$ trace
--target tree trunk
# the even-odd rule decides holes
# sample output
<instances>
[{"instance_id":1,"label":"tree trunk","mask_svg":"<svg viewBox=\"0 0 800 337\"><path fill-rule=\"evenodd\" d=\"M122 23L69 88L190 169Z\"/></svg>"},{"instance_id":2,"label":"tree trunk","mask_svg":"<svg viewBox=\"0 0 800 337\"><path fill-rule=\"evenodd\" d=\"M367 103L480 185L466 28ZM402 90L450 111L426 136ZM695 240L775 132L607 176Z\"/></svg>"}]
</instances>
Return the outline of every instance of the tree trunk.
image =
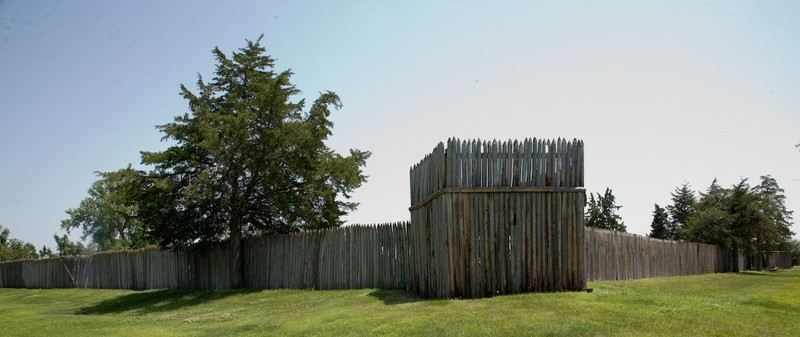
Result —
<instances>
[{"instance_id":1,"label":"tree trunk","mask_svg":"<svg viewBox=\"0 0 800 337\"><path fill-rule=\"evenodd\" d=\"M233 219L230 225L230 245L231 257L229 274L230 280L230 289L238 289L243 288L244 284L243 279L243 269L242 246L241 247L242 236L241 219Z\"/></svg>"}]
</instances>

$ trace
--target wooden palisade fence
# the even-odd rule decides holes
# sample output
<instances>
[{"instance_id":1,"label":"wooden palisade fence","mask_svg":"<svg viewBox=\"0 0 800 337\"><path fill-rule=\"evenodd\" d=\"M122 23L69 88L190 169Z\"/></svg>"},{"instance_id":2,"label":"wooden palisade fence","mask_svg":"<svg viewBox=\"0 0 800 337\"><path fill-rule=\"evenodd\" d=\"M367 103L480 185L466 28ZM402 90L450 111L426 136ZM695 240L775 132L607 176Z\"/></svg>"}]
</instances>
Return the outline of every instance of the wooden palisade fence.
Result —
<instances>
[{"instance_id":1,"label":"wooden palisade fence","mask_svg":"<svg viewBox=\"0 0 800 337\"><path fill-rule=\"evenodd\" d=\"M717 246L698 243L656 239L629 233L586 227L585 253L586 277L589 281L633 279L666 276L689 275L733 271L735 263L739 263L740 259L734 259L731 251Z\"/></svg>"},{"instance_id":2,"label":"wooden palisade fence","mask_svg":"<svg viewBox=\"0 0 800 337\"><path fill-rule=\"evenodd\" d=\"M407 222L381 225L359 225L321 231L249 239L245 241L245 278L247 287L255 289L297 288L302 289L353 289L357 288L412 289L412 252ZM146 249L100 253L88 256L25 260L0 263L0 287L39 288L98 288L142 290L147 289L226 289L228 285L227 264L230 258L224 244L203 249L173 250ZM630 279L733 271L735 262L743 269L744 257L733 259L730 251L712 245L656 239L632 234L585 227L583 260L586 281ZM787 252L768 253L768 267L791 268L791 255ZM485 271L475 268L477 274ZM530 254L537 250L528 248Z\"/></svg>"},{"instance_id":3,"label":"wooden palisade fence","mask_svg":"<svg viewBox=\"0 0 800 337\"><path fill-rule=\"evenodd\" d=\"M792 269L792 259L791 252L785 251L778 251L776 252L771 252L765 253L767 256L767 267L771 267L785 269Z\"/></svg>"},{"instance_id":4,"label":"wooden palisade fence","mask_svg":"<svg viewBox=\"0 0 800 337\"><path fill-rule=\"evenodd\" d=\"M489 142L451 140L441 144L410 170L411 221L378 225L355 225L332 229L246 239L243 244L245 286L254 289L339 289L372 288L411 290L429 298L473 298L532 291L584 290L587 280L614 280L720 272L740 270L744 260L716 246L654 239L631 234L588 228L582 224L585 201L582 141L528 139L521 142ZM174 250L147 249L100 253L88 256L0 262L0 287L45 288L186 289L228 289L230 253L225 243L205 247ZM773 252L768 257L771 266L791 269L791 258L786 252Z\"/></svg>"},{"instance_id":5,"label":"wooden palisade fence","mask_svg":"<svg viewBox=\"0 0 800 337\"><path fill-rule=\"evenodd\" d=\"M259 289L295 288L306 289L343 289L376 288L408 290L409 260L407 222L379 225L356 225L326 230L305 232L287 235L271 236L247 240L245 244L245 283L247 287Z\"/></svg>"},{"instance_id":6,"label":"wooden palisade fence","mask_svg":"<svg viewBox=\"0 0 800 337\"><path fill-rule=\"evenodd\" d=\"M411 246L413 254L412 282L414 290L426 297L441 298L473 298L532 291L580 290L586 286L583 271L583 211L585 200L583 185L583 143L579 141L527 139L521 142L487 142L450 139L446 147L441 143L410 171L411 197Z\"/></svg>"},{"instance_id":7,"label":"wooden palisade fence","mask_svg":"<svg viewBox=\"0 0 800 337\"><path fill-rule=\"evenodd\" d=\"M362 288L409 289L409 256L407 232L407 223L393 223L381 225L356 225L333 229L247 239L244 243L245 271L245 286L254 289L298 288L303 289L345 289ZM225 243L199 249L163 250L152 248L128 251L105 252L86 256L14 261L0 263L0 287L39 288L100 288L141 290L146 289L182 289L219 290L228 288L230 253Z\"/></svg>"}]
</instances>

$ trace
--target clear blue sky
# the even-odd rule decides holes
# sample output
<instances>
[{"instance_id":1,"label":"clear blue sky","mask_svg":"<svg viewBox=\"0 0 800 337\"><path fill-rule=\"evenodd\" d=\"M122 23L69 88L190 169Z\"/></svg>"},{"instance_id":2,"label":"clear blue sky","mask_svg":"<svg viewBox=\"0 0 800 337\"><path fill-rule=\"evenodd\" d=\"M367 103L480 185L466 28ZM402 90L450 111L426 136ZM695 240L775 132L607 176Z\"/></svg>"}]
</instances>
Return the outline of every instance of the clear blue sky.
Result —
<instances>
[{"instance_id":1,"label":"clear blue sky","mask_svg":"<svg viewBox=\"0 0 800 337\"><path fill-rule=\"evenodd\" d=\"M0 224L10 229L13 237L51 248L65 210L77 206L96 177L92 174L139 164L139 150L162 150L161 135L153 128L188 110L178 93L181 82L193 89L197 73L210 77L215 63L209 50L218 45L226 54L263 33L265 46L277 60L277 68L295 70L294 82L309 100L316 98L318 91L331 90L340 94L345 107L333 114L334 135L328 144L340 152L354 147L374 152L365 169L371 180L353 196L362 206L348 218L352 223L377 223L409 219L408 168L447 137L501 139L568 137L583 139L586 144L586 189L593 193L612 187L629 232L648 233L654 202L666 206L674 189L686 181L696 190L704 190L716 176L727 187L746 177L756 184L760 175L771 174L786 191L788 208L798 210L800 200L800 128L800 1L570 2L362 1L0 1Z\"/></svg>"}]
</instances>

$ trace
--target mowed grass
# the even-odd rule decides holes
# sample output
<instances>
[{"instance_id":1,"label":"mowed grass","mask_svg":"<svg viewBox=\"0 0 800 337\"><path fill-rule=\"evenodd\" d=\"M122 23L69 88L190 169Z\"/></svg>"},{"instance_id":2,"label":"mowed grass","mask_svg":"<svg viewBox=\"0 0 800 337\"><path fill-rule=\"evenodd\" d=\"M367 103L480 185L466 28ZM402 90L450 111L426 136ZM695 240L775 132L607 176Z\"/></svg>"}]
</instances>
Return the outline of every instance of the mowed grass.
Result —
<instances>
[{"instance_id":1,"label":"mowed grass","mask_svg":"<svg viewBox=\"0 0 800 337\"><path fill-rule=\"evenodd\" d=\"M92 290L82 289L33 290L25 289L0 289L0 336L256 336L361 335L440 336L456 335L505 336L521 335L552 336L800 336L800 268L775 272L753 272L590 283L593 293L577 292L526 294L473 300L424 300L408 292L367 289L338 291L282 290L209 292Z\"/></svg>"}]
</instances>

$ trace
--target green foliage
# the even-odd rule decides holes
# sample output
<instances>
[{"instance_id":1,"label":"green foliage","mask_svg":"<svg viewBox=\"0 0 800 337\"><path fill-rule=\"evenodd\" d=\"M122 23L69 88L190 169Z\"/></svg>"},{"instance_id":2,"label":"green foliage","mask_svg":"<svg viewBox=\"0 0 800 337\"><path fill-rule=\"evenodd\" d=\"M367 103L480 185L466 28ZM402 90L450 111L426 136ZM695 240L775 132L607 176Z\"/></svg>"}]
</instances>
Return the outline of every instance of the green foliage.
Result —
<instances>
[{"instance_id":1,"label":"green foliage","mask_svg":"<svg viewBox=\"0 0 800 337\"><path fill-rule=\"evenodd\" d=\"M213 80L207 83L199 76L197 94L182 86L182 96L188 101L191 112L175 118L175 122L159 126L166 138L177 143L163 152L142 152L142 162L156 168L148 174L141 196L142 220L149 225L150 233L163 246L179 246L201 241L219 241L233 236L291 232L306 229L334 227L342 224L341 217L357 206L344 200L367 179L360 171L370 153L352 149L349 156L341 156L327 147L324 142L331 133L333 123L328 119L332 108L341 108L339 97L333 92L322 93L305 114L305 100L295 102L290 99L301 92L290 81L292 71L274 72L272 60L258 39L228 57L216 47L213 52L218 62Z\"/></svg>"},{"instance_id":2,"label":"green foliage","mask_svg":"<svg viewBox=\"0 0 800 337\"><path fill-rule=\"evenodd\" d=\"M7 246L8 248L8 255L4 258L8 261L12 260L31 259L35 259L39 258L36 248L33 244L17 239L10 239Z\"/></svg>"},{"instance_id":3,"label":"green foliage","mask_svg":"<svg viewBox=\"0 0 800 337\"><path fill-rule=\"evenodd\" d=\"M44 246L39 250L38 254L40 257L41 258L48 258L55 257L57 256L55 252L52 251L49 247L45 246Z\"/></svg>"},{"instance_id":4,"label":"green foliage","mask_svg":"<svg viewBox=\"0 0 800 337\"><path fill-rule=\"evenodd\" d=\"M1 225L0 226L0 262L24 259L37 259L39 256L34 245L30 243L14 238L10 238L10 230Z\"/></svg>"},{"instance_id":5,"label":"green foliage","mask_svg":"<svg viewBox=\"0 0 800 337\"><path fill-rule=\"evenodd\" d=\"M328 148L324 141L332 134L331 110L341 108L340 98L333 92L324 92L306 109L306 100L292 101L301 92L290 82L292 71L274 72L274 61L260 44L261 37L228 56L217 48L212 50L217 62L214 78L208 83L199 75L196 94L181 84L181 94L188 102L190 112L176 117L173 122L158 127L166 139L176 144L161 152L142 152L142 163L154 167L149 173L139 172L141 182L136 196L139 220L147 226L147 233L163 247L187 246L191 244L229 240L232 251L238 253L242 236L291 232L340 226L342 217L358 205L347 201L354 190L367 180L361 170L371 153L352 149L348 156L343 156ZM241 254L233 254L232 288L241 284Z\"/></svg>"},{"instance_id":6,"label":"green foliage","mask_svg":"<svg viewBox=\"0 0 800 337\"><path fill-rule=\"evenodd\" d=\"M670 216L670 221L667 227L667 239L678 240L684 239L683 231L688 223L688 219L694 212L697 201L693 191L690 188L688 183L684 183L681 187L677 188L672 194L672 200L673 204L666 207Z\"/></svg>"},{"instance_id":7,"label":"green foliage","mask_svg":"<svg viewBox=\"0 0 800 337\"><path fill-rule=\"evenodd\" d=\"M586 226L625 232L626 231L626 227L620 216L616 212L622 207L615 204L615 198L610 188L607 188L602 196L597 192L596 197L591 193L588 204L588 208L585 214L585 222Z\"/></svg>"},{"instance_id":8,"label":"green foliage","mask_svg":"<svg viewBox=\"0 0 800 337\"><path fill-rule=\"evenodd\" d=\"M318 291L288 290L203 292L199 291L136 291L101 289L0 289L0 330L4 336L287 336L647 336L800 336L800 325L794 324L800 304L800 268L771 272L727 273L677 277L664 277L627 281L589 282L592 293L580 292L533 293L472 300L423 300L409 292L371 289Z\"/></svg>"},{"instance_id":9,"label":"green foliage","mask_svg":"<svg viewBox=\"0 0 800 337\"><path fill-rule=\"evenodd\" d=\"M784 250L784 243L788 242L790 237L794 234L790 228L792 224L793 212L788 210L785 204L785 198L784 191L773 177L767 175L760 177L761 181L760 184L754 187L753 192L758 196L760 209L765 218L762 222L761 236L762 251L775 250Z\"/></svg>"},{"instance_id":10,"label":"green foliage","mask_svg":"<svg viewBox=\"0 0 800 337\"><path fill-rule=\"evenodd\" d=\"M151 243L145 235L144 227L138 217L138 209L135 198L141 179L139 173L129 166L128 168L106 173L97 173L102 178L97 180L88 191L89 196L83 200L77 208L66 210L69 218L61 221L61 228L69 232L74 229L80 229L82 233L82 240L90 239L96 246L98 250L104 251L145 247Z\"/></svg>"},{"instance_id":11,"label":"green foliage","mask_svg":"<svg viewBox=\"0 0 800 337\"><path fill-rule=\"evenodd\" d=\"M54 239L56 243L57 251L57 256L70 256L87 255L92 253L96 251L93 247L89 247L85 246L80 242L72 242L66 234L61 236L54 235Z\"/></svg>"},{"instance_id":12,"label":"green foliage","mask_svg":"<svg viewBox=\"0 0 800 337\"><path fill-rule=\"evenodd\" d=\"M755 194L751 193L751 188L747 182L746 178L731 188L728 201L729 213L732 217L732 221L730 225L735 242L742 250L745 254L749 256L756 252L756 248L754 240L764 221L766 220L759 207L758 203L758 198Z\"/></svg>"},{"instance_id":13,"label":"green foliage","mask_svg":"<svg viewBox=\"0 0 800 337\"><path fill-rule=\"evenodd\" d=\"M653 238L662 239L669 239L669 236L667 232L667 229L669 225L669 220L668 215L665 209L661 207L657 204L654 204L653 219L651 223L651 231L649 237Z\"/></svg>"},{"instance_id":14,"label":"green foliage","mask_svg":"<svg viewBox=\"0 0 800 337\"><path fill-rule=\"evenodd\" d=\"M733 216L730 212L729 208L730 198L730 190L720 187L715 179L705 192L700 194L700 198L695 207L696 211L689 217L687 225L684 229L683 236L687 241L699 242L717 245L726 248L733 248L734 243L733 239L732 228Z\"/></svg>"},{"instance_id":15,"label":"green foliage","mask_svg":"<svg viewBox=\"0 0 800 337\"><path fill-rule=\"evenodd\" d=\"M8 243L10 234L10 230L0 225L0 261L6 261L6 258L10 253L8 249Z\"/></svg>"},{"instance_id":16,"label":"green foliage","mask_svg":"<svg viewBox=\"0 0 800 337\"><path fill-rule=\"evenodd\" d=\"M755 253L782 250L788 250L790 237L793 233L790 230L792 214L785 206L785 196L775 179L769 176L762 176L760 184L754 187L750 186L746 178L728 189L718 186L716 179L702 196L696 206L696 211L689 217L688 225L684 232L687 240L718 245L739 250L748 256L754 256Z\"/></svg>"}]
</instances>

